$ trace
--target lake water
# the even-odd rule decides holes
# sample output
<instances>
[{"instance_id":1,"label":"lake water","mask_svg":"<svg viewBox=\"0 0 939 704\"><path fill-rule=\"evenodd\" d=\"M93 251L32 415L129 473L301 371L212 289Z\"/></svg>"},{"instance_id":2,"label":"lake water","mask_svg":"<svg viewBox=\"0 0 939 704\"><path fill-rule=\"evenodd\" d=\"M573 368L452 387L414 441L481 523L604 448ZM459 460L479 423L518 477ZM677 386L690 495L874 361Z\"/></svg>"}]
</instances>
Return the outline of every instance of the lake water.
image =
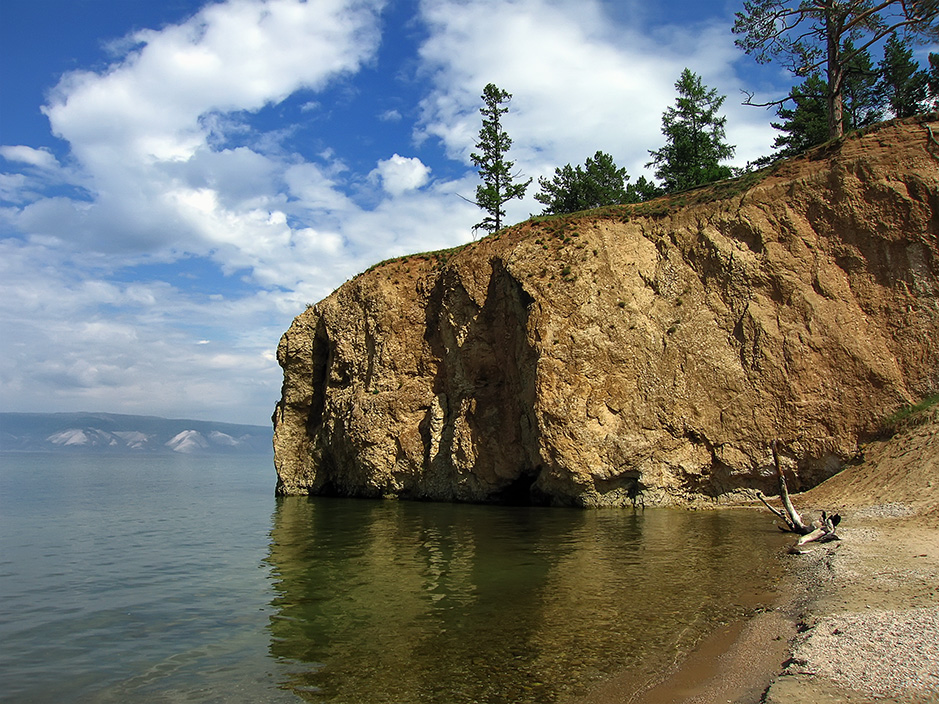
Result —
<instances>
[{"instance_id":1,"label":"lake water","mask_svg":"<svg viewBox=\"0 0 939 704\"><path fill-rule=\"evenodd\" d=\"M78 456L0 453L0 698L15 702L311 702L355 704L573 702L605 678L628 671L639 684L666 671L715 625L745 616L765 601L782 570L783 537L762 512L596 511L274 497L272 461L266 457Z\"/></svg>"}]
</instances>

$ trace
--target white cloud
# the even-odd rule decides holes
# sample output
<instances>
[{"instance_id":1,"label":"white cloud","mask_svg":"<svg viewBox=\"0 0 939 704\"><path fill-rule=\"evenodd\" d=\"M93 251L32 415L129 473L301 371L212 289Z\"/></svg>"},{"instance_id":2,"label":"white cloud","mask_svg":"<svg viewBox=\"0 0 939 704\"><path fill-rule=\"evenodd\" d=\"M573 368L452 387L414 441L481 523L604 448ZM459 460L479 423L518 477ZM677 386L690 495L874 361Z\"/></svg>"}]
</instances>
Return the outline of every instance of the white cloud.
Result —
<instances>
[{"instance_id":1,"label":"white cloud","mask_svg":"<svg viewBox=\"0 0 939 704\"><path fill-rule=\"evenodd\" d=\"M299 283L311 273L296 263L295 254L328 253L337 261L341 237L327 230L291 226L291 218L349 210L351 201L334 187L329 172L290 155L243 147L221 148L227 136L245 129L229 112L260 110L301 89L318 90L370 60L378 46L378 15L384 0L233 0L211 4L182 24L138 32L122 44L125 52L105 72L73 72L62 79L44 109L55 135L67 141L78 173L69 177L87 188L88 198L40 194L51 178L5 173L0 185L15 207L3 209L3 223L28 239L4 239L2 302L3 329L0 400L5 408L23 408L26 399L35 399L32 410L84 408L191 414L206 416L265 413L249 419L263 423L280 383L272 349L311 285ZM173 260L187 253L213 257L224 271L251 270L274 291L255 290L236 297L191 295L165 282L118 283L109 272L124 265ZM62 171L50 151L6 145L0 153L6 160L38 169ZM328 293L328 281L315 284L316 293Z\"/></svg>"},{"instance_id":2,"label":"white cloud","mask_svg":"<svg viewBox=\"0 0 939 704\"><path fill-rule=\"evenodd\" d=\"M0 201L19 206L5 211L2 218L6 220L15 220L19 209L41 198L43 193L47 189L65 186L75 187L81 193L85 185L82 178L69 166L63 166L48 148L38 149L22 145L0 145L0 154L10 171L0 174Z\"/></svg>"},{"instance_id":3,"label":"white cloud","mask_svg":"<svg viewBox=\"0 0 939 704\"><path fill-rule=\"evenodd\" d=\"M469 4L455 0L425 0L420 7L431 32L420 53L434 88L423 102L422 135L441 138L451 156L467 162L479 128L480 92L491 81L514 95L504 124L514 143L510 156L527 176L547 175L564 163L581 163L599 149L610 153L634 178L643 173L651 150L662 146L661 114L675 99L674 84L685 66L702 75L706 84L729 96L724 108L728 118L728 141L737 144L737 162L741 164L767 152L773 136L762 111L741 108L735 103L739 84L732 65L741 58L725 23L680 28L666 27L651 32L641 24L614 24L599 1L585 0L480 0ZM530 196L526 202L514 204L510 219L541 209Z\"/></svg>"},{"instance_id":4,"label":"white cloud","mask_svg":"<svg viewBox=\"0 0 939 704\"><path fill-rule=\"evenodd\" d=\"M304 208L314 211L331 212L346 212L353 210L355 206L349 197L341 190L334 177L320 166L312 163L304 163L291 166L286 169L283 177L291 196L297 199Z\"/></svg>"},{"instance_id":5,"label":"white cloud","mask_svg":"<svg viewBox=\"0 0 939 704\"><path fill-rule=\"evenodd\" d=\"M11 206L0 210L0 224L19 233L0 243L0 406L25 410L112 410L265 422L281 384L273 353L280 335L304 304L319 301L344 280L385 258L467 242L481 212L458 195L471 196L478 180L468 160L479 131L479 93L491 80L515 95L505 125L515 141L510 157L527 176L549 175L560 164L581 162L600 148L638 177L651 149L661 146L660 113L674 101L673 84L686 65L727 96L728 138L737 144L739 164L766 151L772 137L764 112L737 107L734 61L740 58L724 25L658 29L653 35L627 12L612 20L598 0L426 0L419 5L428 34L419 51L417 77L425 80L415 145L392 144L369 173L355 171L345 146L314 134L315 160L283 147L296 124L257 136L245 115L267 109L302 89L296 110L313 126L333 109L322 90L339 82L354 94L356 71L376 60L382 0L230 0L211 4L184 23L136 33L115 46L114 63L103 72L78 71L63 77L45 109L54 133L68 142L70 154L59 163L50 151L24 146L0 146L0 155L22 172L0 174L0 193ZM232 294L230 281L211 291L190 289L186 281L133 268L185 259L200 260L245 284ZM402 111L369 109L377 133L401 132ZM511 204L509 222L539 211L532 186L525 201ZM431 161L440 145L459 165ZM422 157L403 157L411 145Z\"/></svg>"},{"instance_id":6,"label":"white cloud","mask_svg":"<svg viewBox=\"0 0 939 704\"><path fill-rule=\"evenodd\" d=\"M139 49L103 74L79 72L68 75L58 86L51 104L45 109L55 133L70 141L85 163L97 163L96 157L108 155L116 141L138 159L170 160L188 157L205 140L198 123L199 117L213 111L252 110L280 101L299 88L322 88L331 77L354 70L375 51L378 39L375 11L381 6L378 2L327 0L309 3L286 0L252 1L244 0L209 5L184 24L139 32L133 37Z\"/></svg>"},{"instance_id":7,"label":"white cloud","mask_svg":"<svg viewBox=\"0 0 939 704\"><path fill-rule=\"evenodd\" d=\"M53 154L47 149L37 149L27 146L18 145L16 146L0 146L0 156L9 161L19 162L42 169L53 169L59 167L58 162Z\"/></svg>"},{"instance_id":8,"label":"white cloud","mask_svg":"<svg viewBox=\"0 0 939 704\"><path fill-rule=\"evenodd\" d=\"M210 4L185 23L136 33L126 45L134 49L102 73L77 71L63 77L44 110L55 134L68 142L93 194L90 201L39 201L23 208L13 219L23 232L70 233L67 241L88 251L152 250L169 247L201 254L240 235L252 239L258 236L257 210L276 204L279 175L286 166L279 157L265 156L248 148L213 149L221 131L233 126L221 116L232 111L256 111L302 89L318 90L337 77L353 72L373 56L379 42L378 15L383 0L266 0L235 0ZM49 165L51 154L25 147L8 147L5 156Z\"/></svg>"},{"instance_id":9,"label":"white cloud","mask_svg":"<svg viewBox=\"0 0 939 704\"><path fill-rule=\"evenodd\" d=\"M389 159L379 161L376 169L371 172L370 176L380 179L383 189L393 196L399 196L407 191L418 189L425 185L429 179L430 169L422 163L420 159L415 157L402 157L396 153Z\"/></svg>"}]
</instances>

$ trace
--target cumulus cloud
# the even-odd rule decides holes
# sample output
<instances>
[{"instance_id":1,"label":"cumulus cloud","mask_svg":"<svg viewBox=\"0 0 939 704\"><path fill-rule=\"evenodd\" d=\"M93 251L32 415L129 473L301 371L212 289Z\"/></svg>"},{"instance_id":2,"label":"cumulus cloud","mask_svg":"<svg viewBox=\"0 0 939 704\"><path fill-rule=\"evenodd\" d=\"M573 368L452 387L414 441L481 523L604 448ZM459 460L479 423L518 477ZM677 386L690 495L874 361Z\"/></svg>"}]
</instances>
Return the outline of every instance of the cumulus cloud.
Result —
<instances>
[{"instance_id":1,"label":"cumulus cloud","mask_svg":"<svg viewBox=\"0 0 939 704\"><path fill-rule=\"evenodd\" d=\"M505 125L515 141L511 155L526 176L547 175L564 163L580 163L601 148L636 177L660 141L660 114L674 99L673 83L686 65L729 97L737 91L736 53L726 23L650 29L637 13L622 11L613 18L600 0L421 0L418 13L427 33L406 71L420 84L420 105L388 110L400 100L374 101L363 112L371 123L347 127L342 136L364 144L376 134L414 133L414 143L379 143L369 158L356 161L334 135L316 132L334 109L329 90L339 85L344 99L369 92L355 82L362 68L377 66L384 0L229 0L211 3L185 22L135 33L115 45L113 63L102 71L76 71L61 78L44 109L54 134L67 142L70 154L58 161L51 151L16 144L0 147L9 171L0 175L0 227L11 236L0 242L0 405L21 410L112 410L265 422L281 383L274 355L278 336L305 304L319 301L344 280L384 258L467 242L480 211L459 196L472 194L479 179L468 161L479 131L479 92L490 81L515 94ZM737 144L739 164L767 151L772 138L763 112L742 110L728 98L728 138ZM294 119L258 134L250 117L278 107L290 96L297 96ZM159 268L174 262L199 262L208 273L190 280ZM510 204L509 221L541 210L531 187L525 201ZM303 120L311 154L285 146ZM413 107L421 112L417 125L406 124Z\"/></svg>"},{"instance_id":2,"label":"cumulus cloud","mask_svg":"<svg viewBox=\"0 0 939 704\"><path fill-rule=\"evenodd\" d=\"M293 0L245 0L210 4L186 22L156 30L138 31L125 44L131 50L103 72L76 71L62 78L44 109L55 135L67 141L90 186L90 200L38 200L24 207L13 220L23 232L70 233L68 241L88 250L151 250L170 247L202 254L223 241L235 239L235 246L261 236L257 211L276 206L277 175L285 167L278 159L247 148L221 149L212 146L227 125L220 116L239 111L257 111L302 89L319 90L337 77L353 72L373 56L379 42L378 19L381 0L321 0L312 4ZM4 157L46 166L55 165L50 153L25 147L5 147Z\"/></svg>"},{"instance_id":3,"label":"cumulus cloud","mask_svg":"<svg viewBox=\"0 0 939 704\"><path fill-rule=\"evenodd\" d=\"M640 15L614 23L603 4L594 0L482 0L470 4L454 0L425 0L420 8L431 33L419 52L434 86L422 104L421 135L441 139L452 157L467 162L479 128L480 92L491 81L514 95L503 124L514 141L511 156L528 176L547 175L564 163L581 163L599 148L607 152L634 177L644 172L650 150L662 146L661 114L675 99L674 84L685 66L702 75L705 83L730 96L726 108L729 141L738 145L737 162L742 164L769 151L772 135L762 111L740 109L734 100L740 89L733 63L741 57L725 22L713 22L691 27L662 27L652 30L640 23ZM536 205L531 199L513 206L517 218Z\"/></svg>"},{"instance_id":4,"label":"cumulus cloud","mask_svg":"<svg viewBox=\"0 0 939 704\"><path fill-rule=\"evenodd\" d=\"M54 134L67 142L84 193L43 193L51 178L9 173L0 180L3 197L15 206L2 210L3 230L20 234L3 242L3 407L21 407L28 397L47 408L112 408L125 411L187 409L205 415L226 407L245 416L270 405L279 382L273 352L279 333L300 308L303 294L326 295L330 279L311 285L299 281L312 273L294 265L296 255L339 254L336 233L292 224L318 213L337 213L349 208L348 197L336 190L324 170L288 154L268 153L260 146L226 148L227 137L243 128L226 116L275 104L299 90L320 91L337 78L355 72L378 49L380 0L236 0L210 4L184 23L135 33L120 45L124 50L104 72L76 71L61 78L44 110ZM189 253L213 258L223 273L245 270L274 288L238 296L193 297L177 286L160 280L132 285L109 280L120 267L176 259ZM0 155L7 161L48 172L60 168L51 151L23 146L3 146ZM207 355L215 345L197 345L209 330L227 353ZM232 339L232 327L247 331L240 339Z\"/></svg>"},{"instance_id":5,"label":"cumulus cloud","mask_svg":"<svg viewBox=\"0 0 939 704\"><path fill-rule=\"evenodd\" d=\"M42 169L53 169L58 167L58 162L49 149L37 149L27 146L17 145L15 146L0 146L0 156L9 161L18 162Z\"/></svg>"},{"instance_id":6,"label":"cumulus cloud","mask_svg":"<svg viewBox=\"0 0 939 704\"><path fill-rule=\"evenodd\" d=\"M376 169L371 172L371 176L380 180L384 190L394 196L399 196L404 192L417 189L425 185L429 179L430 169L422 163L420 159L415 157L402 157L396 153L389 159L379 161Z\"/></svg>"}]
</instances>

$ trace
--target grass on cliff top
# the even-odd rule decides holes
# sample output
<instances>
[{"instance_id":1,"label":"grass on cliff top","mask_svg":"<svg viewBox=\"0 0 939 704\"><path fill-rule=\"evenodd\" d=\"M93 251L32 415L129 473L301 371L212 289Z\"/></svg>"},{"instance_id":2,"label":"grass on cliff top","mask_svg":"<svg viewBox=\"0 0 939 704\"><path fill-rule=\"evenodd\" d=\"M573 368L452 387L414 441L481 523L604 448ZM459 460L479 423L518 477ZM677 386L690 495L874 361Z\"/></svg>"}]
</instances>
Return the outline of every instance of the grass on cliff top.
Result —
<instances>
[{"instance_id":1,"label":"grass on cliff top","mask_svg":"<svg viewBox=\"0 0 939 704\"><path fill-rule=\"evenodd\" d=\"M578 221L586 219L608 218L627 222L634 217L661 217L689 206L717 201L732 197L749 189L775 170L777 163L756 171L749 172L737 177L696 187L688 190L659 197L653 200L632 204L614 205L570 213L531 216L529 219L487 235L478 242L496 240L505 235L515 234L527 227L542 225L548 235L556 237L565 244L578 235L577 229ZM405 264L412 260L434 261L436 270L442 269L453 255L477 243L475 241L447 249L410 254L383 260L369 267L364 273L369 273L394 264Z\"/></svg>"},{"instance_id":2,"label":"grass on cliff top","mask_svg":"<svg viewBox=\"0 0 939 704\"><path fill-rule=\"evenodd\" d=\"M916 404L903 406L892 414L882 421L879 437L889 438L904 430L912 428L927 422L933 415L933 410L939 410L939 392L928 396Z\"/></svg>"},{"instance_id":3,"label":"grass on cliff top","mask_svg":"<svg viewBox=\"0 0 939 704\"><path fill-rule=\"evenodd\" d=\"M727 199L743 193L777 171L782 162L776 162L760 169L744 173L736 177L706 184L661 196L651 200L637 203L603 206L598 208L570 213L551 215L536 215L512 228L527 224L540 224L563 220L567 221L600 217L627 221L634 217L662 217L690 206L709 203Z\"/></svg>"},{"instance_id":4,"label":"grass on cliff top","mask_svg":"<svg viewBox=\"0 0 939 704\"><path fill-rule=\"evenodd\" d=\"M813 146L802 153L785 159L779 159L761 168L745 172L735 177L672 193L641 203L606 206L600 208L562 215L532 217L526 222L537 223L556 218L608 217L625 220L634 217L661 217L690 206L705 204L734 197L754 187L766 178L774 174L785 164L801 160L815 160L827 158L837 153L846 140L860 138L897 124L925 124L929 121L939 120L939 112L930 112L908 118L898 118L874 124L862 129L848 132L841 137ZM938 143L931 129L929 130L930 138Z\"/></svg>"},{"instance_id":5,"label":"grass on cliff top","mask_svg":"<svg viewBox=\"0 0 939 704\"><path fill-rule=\"evenodd\" d=\"M412 260L433 261L435 270L441 270L453 255L479 242L497 240L505 235L520 234L527 228L538 226L542 233L555 237L565 245L577 236L578 221L602 218L628 222L635 217L652 218L664 217L688 207L721 201L740 195L774 174L784 165L800 160L815 160L829 157L836 153L845 140L859 138L898 123L923 124L928 120L939 120L939 113L933 112L908 118L888 120L859 130L847 133L842 137L815 146L796 156L776 161L762 168L746 172L736 177L665 195L645 202L607 206L578 212L549 215L535 215L524 221L485 236L480 240L442 250L415 253L380 261L367 269L366 273L394 264L405 264ZM539 236L534 232L530 232L530 236Z\"/></svg>"},{"instance_id":6,"label":"grass on cliff top","mask_svg":"<svg viewBox=\"0 0 939 704\"><path fill-rule=\"evenodd\" d=\"M399 263L407 263L412 260L434 261L436 268L442 268L453 255L466 248L471 243L467 243L447 249L410 254L391 258L381 261L369 267L365 272L365 274L392 264Z\"/></svg>"}]
</instances>

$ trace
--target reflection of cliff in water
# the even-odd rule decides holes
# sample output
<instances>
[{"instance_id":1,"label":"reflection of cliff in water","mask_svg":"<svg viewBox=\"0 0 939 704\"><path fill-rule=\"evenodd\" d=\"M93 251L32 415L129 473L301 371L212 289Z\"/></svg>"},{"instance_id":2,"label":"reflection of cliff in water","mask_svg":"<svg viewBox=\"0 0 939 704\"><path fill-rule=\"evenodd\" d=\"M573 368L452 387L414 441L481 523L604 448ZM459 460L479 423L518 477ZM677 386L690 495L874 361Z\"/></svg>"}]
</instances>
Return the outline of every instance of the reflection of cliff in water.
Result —
<instances>
[{"instance_id":1,"label":"reflection of cliff in water","mask_svg":"<svg viewBox=\"0 0 939 704\"><path fill-rule=\"evenodd\" d=\"M270 559L275 581L275 615L271 620L271 654L294 670L285 686L311 701L377 702L552 702L583 691L600 678L624 667L657 668L691 645L711 624L742 613L780 568L773 556L781 540L764 516L743 512L690 513L660 510L640 514L288 497L280 500L274 518Z\"/></svg>"}]
</instances>

